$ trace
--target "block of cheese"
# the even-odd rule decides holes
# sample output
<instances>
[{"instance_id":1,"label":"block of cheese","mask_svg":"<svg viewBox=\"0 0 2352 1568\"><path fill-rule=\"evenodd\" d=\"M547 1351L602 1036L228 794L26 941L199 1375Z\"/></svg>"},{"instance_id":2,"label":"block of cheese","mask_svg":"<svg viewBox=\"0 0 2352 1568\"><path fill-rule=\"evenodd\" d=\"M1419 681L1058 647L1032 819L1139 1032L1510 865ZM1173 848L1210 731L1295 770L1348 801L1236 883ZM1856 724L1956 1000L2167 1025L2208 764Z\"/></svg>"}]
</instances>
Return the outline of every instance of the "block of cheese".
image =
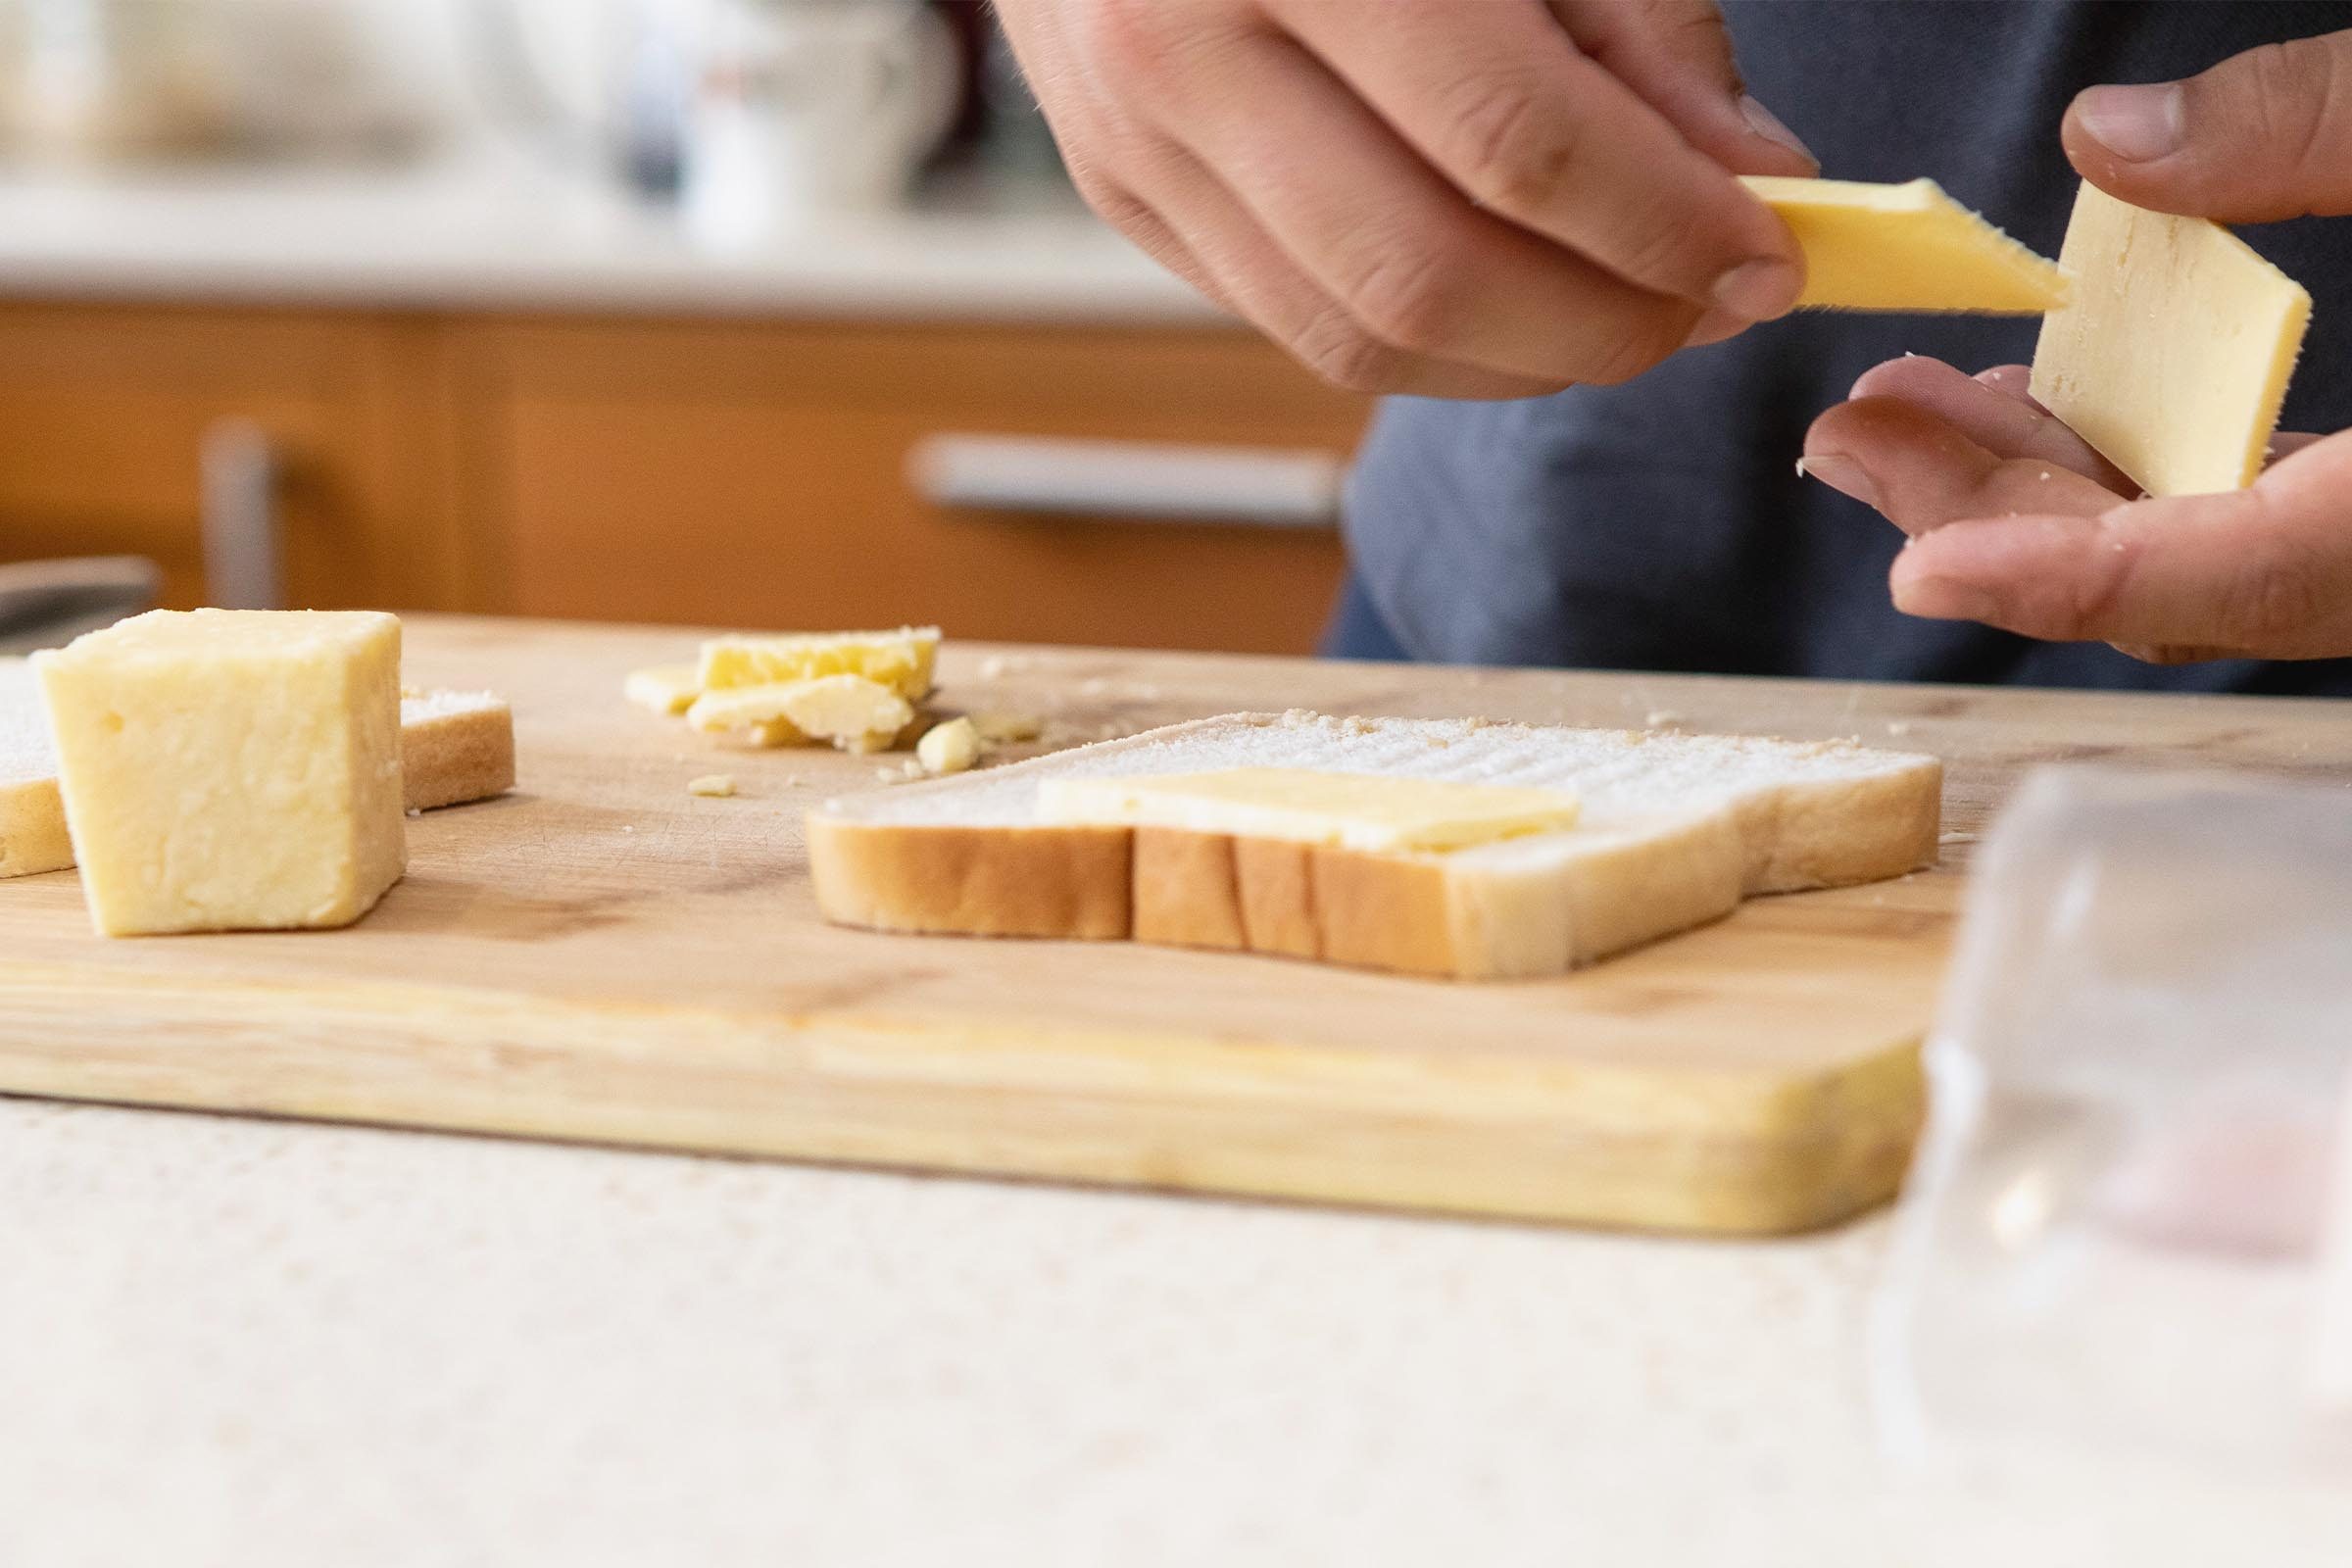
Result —
<instances>
[{"instance_id":1,"label":"block of cheese","mask_svg":"<svg viewBox=\"0 0 2352 1568\"><path fill-rule=\"evenodd\" d=\"M73 856L56 776L55 759L31 667L23 659L0 659L0 879L70 867Z\"/></svg>"},{"instance_id":2,"label":"block of cheese","mask_svg":"<svg viewBox=\"0 0 2352 1568\"><path fill-rule=\"evenodd\" d=\"M1866 311L1938 313L2039 314L2060 307L2068 297L2068 282L2060 267L2034 253L1956 201L1930 179L1885 184L1775 176L1744 176L1744 182L1788 224L1805 256L1807 280L1797 306Z\"/></svg>"},{"instance_id":3,"label":"block of cheese","mask_svg":"<svg viewBox=\"0 0 2352 1568\"><path fill-rule=\"evenodd\" d=\"M706 732L750 732L763 745L789 744L802 740L825 740L845 750L866 753L887 749L913 720L916 712L908 700L889 686L858 674L837 673L812 678L706 690L686 711L690 726Z\"/></svg>"},{"instance_id":4,"label":"block of cheese","mask_svg":"<svg viewBox=\"0 0 2352 1568\"><path fill-rule=\"evenodd\" d=\"M2209 220L2153 213L2126 204L2083 182L2061 254L2075 281L2073 301L2044 318L2030 378L2031 394L2151 495L2194 494L2242 488L2260 472L2310 317L2311 295L2230 231Z\"/></svg>"},{"instance_id":5,"label":"block of cheese","mask_svg":"<svg viewBox=\"0 0 2352 1568\"><path fill-rule=\"evenodd\" d=\"M515 755L512 710L507 702L490 691L403 691L401 699L401 750L405 808L417 812L484 799L512 789L515 779Z\"/></svg>"},{"instance_id":6,"label":"block of cheese","mask_svg":"<svg viewBox=\"0 0 2352 1568\"><path fill-rule=\"evenodd\" d=\"M400 625L395 616L368 612L149 612L34 658L56 742L63 799L93 924L104 935L340 926L369 910L405 868L399 697Z\"/></svg>"},{"instance_id":7,"label":"block of cheese","mask_svg":"<svg viewBox=\"0 0 2352 1568\"><path fill-rule=\"evenodd\" d=\"M404 691L401 698L404 806L413 812L492 797L514 787L515 773L512 711L504 700L488 692ZM22 659L0 659L0 879L70 868L74 862L46 720L30 666Z\"/></svg>"},{"instance_id":8,"label":"block of cheese","mask_svg":"<svg viewBox=\"0 0 2352 1568\"><path fill-rule=\"evenodd\" d=\"M886 687L910 703L929 695L941 633L939 627L906 627L889 631L780 635L733 635L704 643L697 676L702 691L808 680L836 675L855 675Z\"/></svg>"},{"instance_id":9,"label":"block of cheese","mask_svg":"<svg viewBox=\"0 0 2352 1568\"><path fill-rule=\"evenodd\" d=\"M1274 839L1373 852L1445 851L1530 833L1570 829L1580 813L1577 798L1565 791L1438 779L1283 767L1241 767L1215 771L1159 776L1049 779L1039 786L1039 819L1047 824L1146 827Z\"/></svg>"}]
</instances>

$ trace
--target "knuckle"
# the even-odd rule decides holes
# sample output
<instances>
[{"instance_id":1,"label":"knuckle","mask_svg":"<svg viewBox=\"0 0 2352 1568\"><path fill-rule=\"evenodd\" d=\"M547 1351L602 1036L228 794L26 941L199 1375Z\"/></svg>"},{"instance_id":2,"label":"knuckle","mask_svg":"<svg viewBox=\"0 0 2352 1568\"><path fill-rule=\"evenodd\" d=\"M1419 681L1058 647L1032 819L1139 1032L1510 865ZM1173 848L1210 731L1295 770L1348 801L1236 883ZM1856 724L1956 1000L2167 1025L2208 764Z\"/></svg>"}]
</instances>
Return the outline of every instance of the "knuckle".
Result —
<instances>
[{"instance_id":1,"label":"knuckle","mask_svg":"<svg viewBox=\"0 0 2352 1568\"><path fill-rule=\"evenodd\" d=\"M1398 350L1364 331L1354 320L1336 308L1327 308L1308 319L1289 340L1290 351L1320 377L1340 387L1356 392L1379 393L1403 385L1406 358Z\"/></svg>"},{"instance_id":2,"label":"knuckle","mask_svg":"<svg viewBox=\"0 0 2352 1568\"><path fill-rule=\"evenodd\" d=\"M1431 243L1416 245L1374 243L1363 260L1342 283L1341 298L1364 327L1389 345L1427 352L1443 352L1456 340L1463 308L1461 282L1465 270L1444 245Z\"/></svg>"},{"instance_id":3,"label":"knuckle","mask_svg":"<svg viewBox=\"0 0 2352 1568\"><path fill-rule=\"evenodd\" d=\"M1689 202L1651 199L1624 221L1616 269L1633 279L1644 281L1687 278L1694 271L1689 260L1705 252L1710 237L1708 216Z\"/></svg>"},{"instance_id":4,"label":"knuckle","mask_svg":"<svg viewBox=\"0 0 2352 1568\"><path fill-rule=\"evenodd\" d=\"M1169 9L1151 0L1094 0L1077 13L1085 37L1087 55L1097 71L1115 77L1144 75L1163 54L1166 40L1162 30Z\"/></svg>"},{"instance_id":5,"label":"knuckle","mask_svg":"<svg viewBox=\"0 0 2352 1568\"><path fill-rule=\"evenodd\" d=\"M1601 346L1593 364L1579 379L1593 384L1612 385L1631 380L1665 360L1678 348L1690 329L1690 320L1669 315L1648 317L1629 321Z\"/></svg>"},{"instance_id":6,"label":"knuckle","mask_svg":"<svg viewBox=\"0 0 2352 1568\"><path fill-rule=\"evenodd\" d=\"M2232 642L2259 649L2290 638L2319 620L2325 606L2320 565L2306 551L2276 550L2248 563L2224 593L2219 609L2221 625Z\"/></svg>"},{"instance_id":7,"label":"knuckle","mask_svg":"<svg viewBox=\"0 0 2352 1568\"><path fill-rule=\"evenodd\" d=\"M1480 78L1455 89L1450 137L1461 185L1474 202L1509 216L1525 216L1554 203L1577 165L1583 140L1580 118L1551 110L1533 83Z\"/></svg>"}]
</instances>

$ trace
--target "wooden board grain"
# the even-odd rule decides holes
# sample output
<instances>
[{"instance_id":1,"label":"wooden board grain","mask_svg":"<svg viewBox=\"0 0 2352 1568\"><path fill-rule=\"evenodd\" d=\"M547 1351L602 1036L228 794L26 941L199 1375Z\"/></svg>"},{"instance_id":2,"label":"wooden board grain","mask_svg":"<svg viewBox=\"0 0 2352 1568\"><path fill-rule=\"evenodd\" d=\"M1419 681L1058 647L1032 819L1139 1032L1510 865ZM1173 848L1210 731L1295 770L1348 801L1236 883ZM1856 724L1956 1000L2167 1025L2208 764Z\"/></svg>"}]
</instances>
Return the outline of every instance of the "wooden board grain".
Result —
<instances>
[{"instance_id":1,"label":"wooden board grain","mask_svg":"<svg viewBox=\"0 0 2352 1568\"><path fill-rule=\"evenodd\" d=\"M799 820L813 800L879 784L874 760L808 751L729 752L619 701L621 674L691 647L680 631L418 618L408 627L412 681L502 689L515 704L522 786L511 798L412 822L412 873L363 924L345 932L105 941L90 935L71 872L0 884L0 1092L1717 1233L1770 1233L1829 1223L1886 1199L1898 1181L1922 1108L1915 1045L1931 1017L1970 836L2023 764L2069 757L2202 762L2352 779L2352 726L2342 704L1415 668L1214 657L951 647L942 660L946 701L1045 714L1060 739L1249 707L1634 725L1664 710L1695 728L1866 739L1948 759L1946 865L1895 883L1752 902L1730 919L1562 980L1452 985L1152 947L889 937L830 928L814 916ZM723 769L740 780L735 799L690 797L687 780Z\"/></svg>"}]
</instances>

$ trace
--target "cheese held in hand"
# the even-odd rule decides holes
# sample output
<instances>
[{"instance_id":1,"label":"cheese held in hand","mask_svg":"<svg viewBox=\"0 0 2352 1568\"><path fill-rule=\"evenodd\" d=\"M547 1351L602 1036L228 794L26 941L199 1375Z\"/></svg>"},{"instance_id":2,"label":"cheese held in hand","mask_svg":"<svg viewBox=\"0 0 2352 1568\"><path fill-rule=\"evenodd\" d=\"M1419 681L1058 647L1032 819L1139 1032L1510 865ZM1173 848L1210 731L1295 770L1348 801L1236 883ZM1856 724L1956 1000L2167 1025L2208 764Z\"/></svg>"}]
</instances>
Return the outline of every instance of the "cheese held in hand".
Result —
<instances>
[{"instance_id":1,"label":"cheese held in hand","mask_svg":"<svg viewBox=\"0 0 2352 1568\"><path fill-rule=\"evenodd\" d=\"M375 612L150 612L36 659L59 755L61 788L94 925L106 935L341 926L368 910L406 868L400 733L400 628L396 616Z\"/></svg>"}]
</instances>

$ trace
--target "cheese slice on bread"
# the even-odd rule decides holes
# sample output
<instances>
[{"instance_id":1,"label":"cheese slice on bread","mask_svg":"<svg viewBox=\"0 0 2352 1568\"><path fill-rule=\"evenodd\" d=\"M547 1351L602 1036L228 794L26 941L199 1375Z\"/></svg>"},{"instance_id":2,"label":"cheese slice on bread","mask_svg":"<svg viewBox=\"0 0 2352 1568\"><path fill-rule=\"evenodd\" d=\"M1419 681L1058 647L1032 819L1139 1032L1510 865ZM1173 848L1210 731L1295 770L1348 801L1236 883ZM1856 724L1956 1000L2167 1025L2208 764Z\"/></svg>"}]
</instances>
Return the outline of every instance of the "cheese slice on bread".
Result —
<instances>
[{"instance_id":1,"label":"cheese slice on bread","mask_svg":"<svg viewBox=\"0 0 2352 1568\"><path fill-rule=\"evenodd\" d=\"M1236 714L1195 721L994 769L828 802L808 819L812 874L821 910L834 922L890 931L1154 942L1272 954L1420 974L1469 978L1550 975L1727 914L1743 896L1880 880L1934 862L1936 852L1942 768L1935 759L1835 743L1543 727L1465 720L1362 719L1295 712ZM1341 842L1161 825L1174 817L1102 818L1105 797L1161 792L1186 776L1260 769L1456 783L1574 799L1574 826L1515 833L1453 849L1371 850Z\"/></svg>"}]
</instances>

